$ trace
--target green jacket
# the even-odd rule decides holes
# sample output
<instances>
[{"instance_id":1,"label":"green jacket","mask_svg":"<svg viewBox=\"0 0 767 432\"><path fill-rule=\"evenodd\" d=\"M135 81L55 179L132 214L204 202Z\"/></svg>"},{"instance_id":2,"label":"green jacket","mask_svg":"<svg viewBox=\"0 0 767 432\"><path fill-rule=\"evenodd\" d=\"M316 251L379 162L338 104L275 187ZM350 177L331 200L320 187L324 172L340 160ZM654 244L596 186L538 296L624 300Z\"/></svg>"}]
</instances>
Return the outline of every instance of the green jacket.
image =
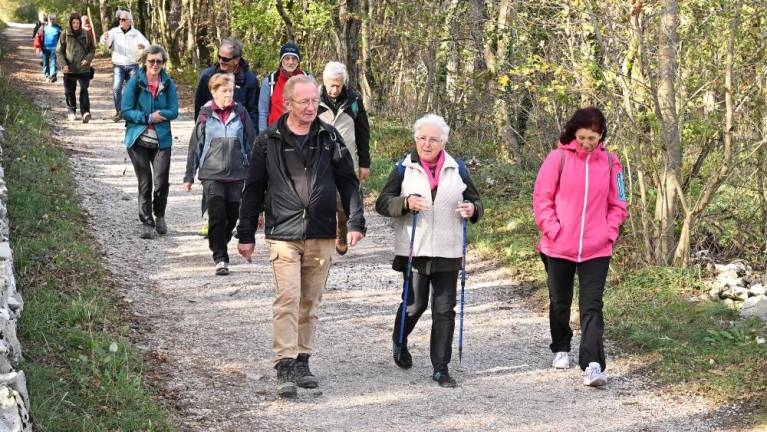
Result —
<instances>
[{"instance_id":1,"label":"green jacket","mask_svg":"<svg viewBox=\"0 0 767 432\"><path fill-rule=\"evenodd\" d=\"M88 73L95 54L95 42L92 34L82 29L75 33L69 28L63 32L59 39L58 46L56 51L58 64L60 68L68 65L70 74L79 74ZM81 65L82 60L87 63Z\"/></svg>"},{"instance_id":2,"label":"green jacket","mask_svg":"<svg viewBox=\"0 0 767 432\"><path fill-rule=\"evenodd\" d=\"M138 74L125 85L121 103L121 110L122 118L126 120L126 130L124 144L126 148L130 148L146 129L150 123L150 115L159 109L161 115L166 118L166 122L154 123L154 127L157 133L160 149L169 149L172 145L172 138L170 122L178 117L178 102L175 84L163 68L160 72L160 78L161 86L155 98L147 88L146 66L140 68Z\"/></svg>"}]
</instances>

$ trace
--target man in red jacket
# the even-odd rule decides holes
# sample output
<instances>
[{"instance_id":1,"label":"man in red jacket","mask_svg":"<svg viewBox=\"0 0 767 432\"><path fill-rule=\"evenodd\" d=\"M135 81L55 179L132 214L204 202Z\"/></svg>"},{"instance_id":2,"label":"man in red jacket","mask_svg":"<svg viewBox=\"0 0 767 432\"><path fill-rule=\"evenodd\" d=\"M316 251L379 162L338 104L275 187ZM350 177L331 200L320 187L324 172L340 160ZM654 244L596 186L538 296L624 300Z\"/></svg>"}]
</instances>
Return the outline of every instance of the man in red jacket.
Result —
<instances>
[{"instance_id":1,"label":"man in red jacket","mask_svg":"<svg viewBox=\"0 0 767 432\"><path fill-rule=\"evenodd\" d=\"M295 43L289 42L280 47L280 65L279 69L271 73L264 80L260 92L258 100L258 109L259 113L258 124L258 129L259 133L263 133L267 128L275 123L284 113L284 101L282 96L284 87L288 79L294 76L301 75L309 75L300 68L301 53L299 48Z\"/></svg>"}]
</instances>

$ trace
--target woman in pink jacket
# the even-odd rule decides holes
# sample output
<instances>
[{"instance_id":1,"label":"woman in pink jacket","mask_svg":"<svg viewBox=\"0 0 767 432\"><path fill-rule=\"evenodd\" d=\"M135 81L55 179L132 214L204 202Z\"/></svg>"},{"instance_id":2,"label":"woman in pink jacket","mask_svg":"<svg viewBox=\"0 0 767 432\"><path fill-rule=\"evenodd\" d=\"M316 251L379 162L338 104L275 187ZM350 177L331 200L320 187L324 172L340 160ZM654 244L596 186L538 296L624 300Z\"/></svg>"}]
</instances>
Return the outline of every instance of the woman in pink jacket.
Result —
<instances>
[{"instance_id":1,"label":"woman in pink jacket","mask_svg":"<svg viewBox=\"0 0 767 432\"><path fill-rule=\"evenodd\" d=\"M551 366L558 368L569 368L572 331L569 325L575 272L579 279L579 299L581 338L578 363L584 372L584 384L591 386L605 385L607 380L603 340L603 294L613 246L619 234L619 228L627 215L626 200L622 169L618 157L605 149L604 142L607 131L605 117L599 109L591 107L577 110L566 124L557 148L548 154L539 171L534 187L533 202L536 223L542 234L538 247L548 274L547 282L550 298L550 325L552 340L550 347L555 356Z\"/></svg>"}]
</instances>

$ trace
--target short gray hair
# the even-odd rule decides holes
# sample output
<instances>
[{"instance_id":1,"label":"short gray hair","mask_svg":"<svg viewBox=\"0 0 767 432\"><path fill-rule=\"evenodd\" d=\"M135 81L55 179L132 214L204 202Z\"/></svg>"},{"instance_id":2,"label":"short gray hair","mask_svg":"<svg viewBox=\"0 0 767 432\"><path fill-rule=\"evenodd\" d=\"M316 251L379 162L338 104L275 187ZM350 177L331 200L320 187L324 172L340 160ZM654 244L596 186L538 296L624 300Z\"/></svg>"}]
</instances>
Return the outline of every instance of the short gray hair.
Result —
<instances>
[{"instance_id":1,"label":"short gray hair","mask_svg":"<svg viewBox=\"0 0 767 432\"><path fill-rule=\"evenodd\" d=\"M324 69L323 76L323 80L327 79L331 79L340 77L343 78L344 84L347 84L349 79L347 70L346 66L342 63L338 62L328 62Z\"/></svg>"},{"instance_id":2,"label":"short gray hair","mask_svg":"<svg viewBox=\"0 0 767 432\"><path fill-rule=\"evenodd\" d=\"M126 10L120 10L119 12L118 10L117 17L119 18L124 17L128 19L131 23L132 24L133 23L133 19L132 14L130 11Z\"/></svg>"},{"instance_id":3,"label":"short gray hair","mask_svg":"<svg viewBox=\"0 0 767 432\"><path fill-rule=\"evenodd\" d=\"M243 43L237 39L231 38L224 38L221 42L219 49L223 47L229 47L232 51L234 57L241 57L243 49Z\"/></svg>"},{"instance_id":4,"label":"short gray hair","mask_svg":"<svg viewBox=\"0 0 767 432\"><path fill-rule=\"evenodd\" d=\"M309 84L313 84L319 93L319 89L317 81L311 76L307 75L297 75L288 79L284 87L283 92L283 98L285 102L291 100L295 86L302 83Z\"/></svg>"},{"instance_id":5,"label":"short gray hair","mask_svg":"<svg viewBox=\"0 0 767 432\"><path fill-rule=\"evenodd\" d=\"M163 61L163 63L167 63L169 56L165 48L160 45L151 45L145 48L142 53L138 60L139 66L144 66L146 62L148 55L157 54L161 54Z\"/></svg>"},{"instance_id":6,"label":"short gray hair","mask_svg":"<svg viewBox=\"0 0 767 432\"><path fill-rule=\"evenodd\" d=\"M440 131L440 136L442 140L442 144L444 145L447 143L450 129L443 117L435 114L427 114L420 118L414 123L413 128L414 138L416 138L420 129L427 125L432 125L438 127Z\"/></svg>"}]
</instances>

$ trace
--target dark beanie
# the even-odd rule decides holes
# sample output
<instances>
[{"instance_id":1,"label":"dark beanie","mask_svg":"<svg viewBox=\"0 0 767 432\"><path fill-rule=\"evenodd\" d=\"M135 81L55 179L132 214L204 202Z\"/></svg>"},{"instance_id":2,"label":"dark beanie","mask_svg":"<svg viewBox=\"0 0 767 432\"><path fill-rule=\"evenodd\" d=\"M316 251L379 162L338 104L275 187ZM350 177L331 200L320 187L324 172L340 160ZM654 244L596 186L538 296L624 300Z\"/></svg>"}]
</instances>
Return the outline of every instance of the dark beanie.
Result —
<instances>
[{"instance_id":1,"label":"dark beanie","mask_svg":"<svg viewBox=\"0 0 767 432\"><path fill-rule=\"evenodd\" d=\"M294 43L288 42L281 47L280 52L280 62L287 55L291 55L295 56L300 60L301 59L299 47Z\"/></svg>"}]
</instances>

